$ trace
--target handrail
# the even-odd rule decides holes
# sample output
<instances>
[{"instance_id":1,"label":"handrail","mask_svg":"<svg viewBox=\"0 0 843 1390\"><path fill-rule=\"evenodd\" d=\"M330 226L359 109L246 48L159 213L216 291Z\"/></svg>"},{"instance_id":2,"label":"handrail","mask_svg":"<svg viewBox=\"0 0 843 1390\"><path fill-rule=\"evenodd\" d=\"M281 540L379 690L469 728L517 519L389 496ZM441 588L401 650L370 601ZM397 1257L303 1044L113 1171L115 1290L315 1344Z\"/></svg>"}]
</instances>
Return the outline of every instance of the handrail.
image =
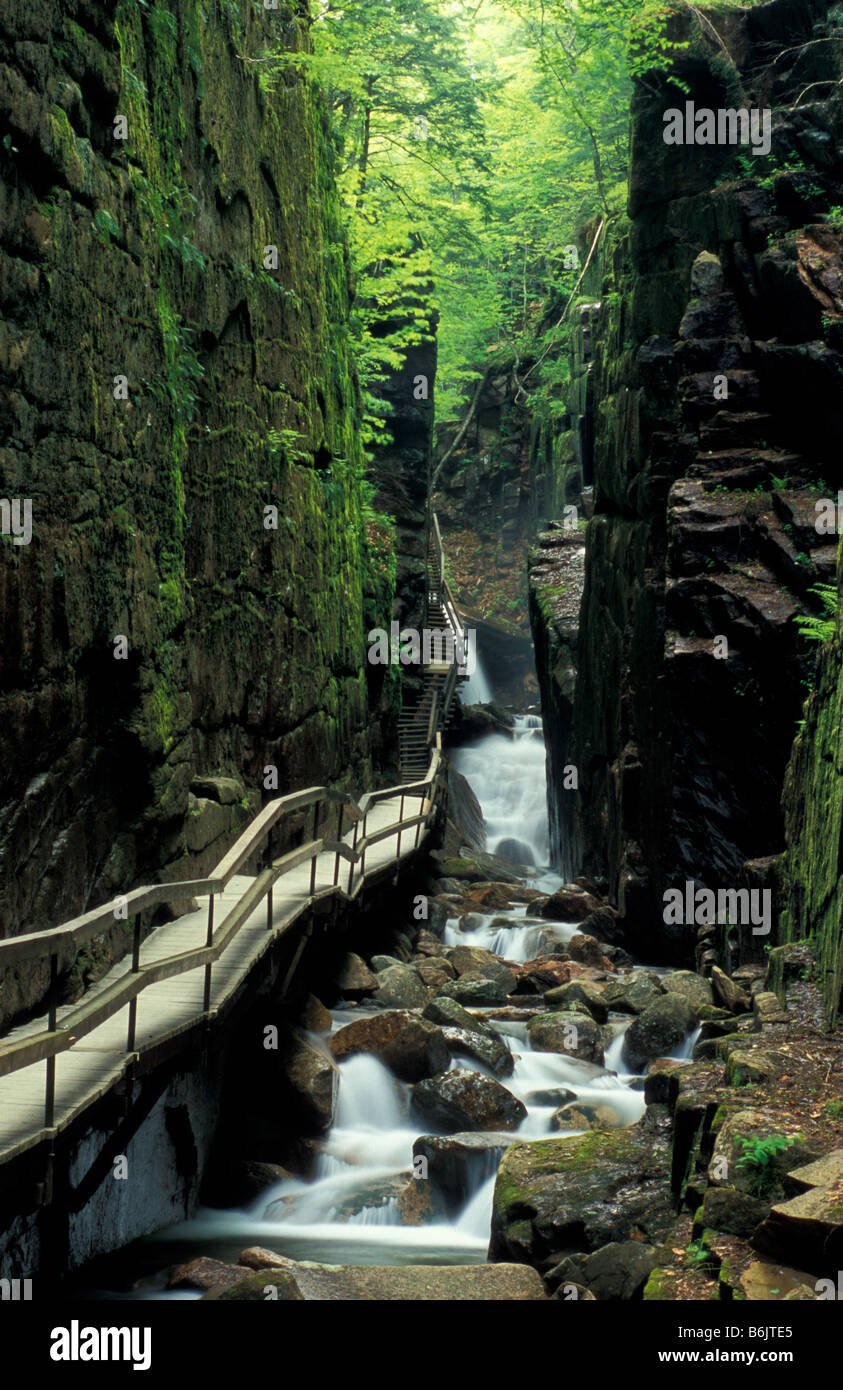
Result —
<instances>
[{"instance_id":1,"label":"handrail","mask_svg":"<svg viewBox=\"0 0 843 1390\"><path fill-rule=\"evenodd\" d=\"M315 787L272 800L258 814L220 861L211 876L203 879L144 886L119 896L126 915L115 919L113 899L97 908L57 927L34 933L23 934L0 942L0 966L23 960L32 960L52 955L55 946L67 943L81 944L99 934L104 926L114 924L115 920L128 920L147 908L161 903L222 892L236 872L260 846L283 815L325 801L340 802L353 820L360 820L363 814L360 805L348 795L329 787Z\"/></svg>"},{"instance_id":2,"label":"handrail","mask_svg":"<svg viewBox=\"0 0 843 1390\"><path fill-rule=\"evenodd\" d=\"M115 920L111 904L53 929L0 942L0 958L4 962L51 957L51 982L48 1028L0 1045L0 1077L42 1060L47 1062L45 1128L52 1128L55 1087L55 1058L127 1005L130 1007L126 1053L134 1054L137 1001L143 990L154 984L204 965L206 973L203 1011L194 1017L210 1016L210 972L213 964L230 944L266 894L269 930L272 926L272 894L275 883L294 868L309 861L313 864L307 902L315 898L316 857L324 851L335 854L334 884L319 890L319 898L334 892L350 900L360 892L365 881L366 850L399 832L398 855L401 835L415 828L415 848L436 807L437 788L442 770L441 746L437 737L425 779L367 794L358 802L346 794L327 787L312 788L275 799L259 812L207 879L137 888L122 898L136 917L131 968L113 983L81 1003L57 1025L57 958L60 945L89 938L103 920ZM273 861L246 888L215 931L213 924L214 895L221 892L242 864L266 841L280 817L325 801L340 805L337 839L316 838ZM139 912L155 902L209 894L208 934L205 944L141 965ZM369 809L379 801L401 795L399 817L372 834L365 832ZM350 846L340 839L344 811L355 821L354 843ZM421 796L421 813L405 820L402 816L406 797ZM350 863L347 888L339 884L339 859ZM357 839L357 822L363 821L363 838ZM362 865L357 881L353 886L354 866Z\"/></svg>"}]
</instances>

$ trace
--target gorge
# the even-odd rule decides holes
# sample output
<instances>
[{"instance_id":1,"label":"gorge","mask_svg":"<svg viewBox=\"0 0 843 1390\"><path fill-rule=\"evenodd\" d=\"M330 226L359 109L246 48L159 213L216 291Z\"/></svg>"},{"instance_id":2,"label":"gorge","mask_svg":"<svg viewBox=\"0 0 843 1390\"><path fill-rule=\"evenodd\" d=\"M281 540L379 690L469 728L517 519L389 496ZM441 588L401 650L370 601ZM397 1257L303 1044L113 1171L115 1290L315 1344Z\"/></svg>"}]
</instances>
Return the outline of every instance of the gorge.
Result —
<instances>
[{"instance_id":1,"label":"gorge","mask_svg":"<svg viewBox=\"0 0 843 1390\"><path fill-rule=\"evenodd\" d=\"M843 766L839 516L843 410L843 8L829 0L643 5L627 0L358 0L268 5L256 0L13 0L0 14L1 491L0 664L0 1280L26 1281L54 1308L278 1301L522 1301L648 1303L733 1323L741 1303L826 1301L839 1283L843 1165ZM725 139L666 139L675 112L719 115Z\"/></svg>"}]
</instances>

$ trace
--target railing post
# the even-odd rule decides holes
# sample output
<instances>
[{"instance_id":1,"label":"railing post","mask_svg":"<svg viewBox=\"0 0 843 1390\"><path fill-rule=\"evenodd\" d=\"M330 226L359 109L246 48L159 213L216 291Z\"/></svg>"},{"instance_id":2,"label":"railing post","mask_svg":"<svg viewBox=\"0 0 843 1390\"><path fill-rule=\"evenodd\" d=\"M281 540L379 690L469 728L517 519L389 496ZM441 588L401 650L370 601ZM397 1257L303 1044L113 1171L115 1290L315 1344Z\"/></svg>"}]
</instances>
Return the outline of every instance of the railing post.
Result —
<instances>
[{"instance_id":1,"label":"railing post","mask_svg":"<svg viewBox=\"0 0 843 1390\"><path fill-rule=\"evenodd\" d=\"M350 860L349 875L347 892L350 896L352 885L354 869L354 860ZM354 826L354 830L352 847L352 851L356 850L358 834L358 828L359 822L355 819Z\"/></svg>"},{"instance_id":2,"label":"railing post","mask_svg":"<svg viewBox=\"0 0 843 1390\"><path fill-rule=\"evenodd\" d=\"M137 1009L138 1000L136 996L130 1001L127 1040L127 1052L132 1053L135 1049ZM140 914L136 914L134 920L132 959L132 973L136 974L139 970L140 942L141 924Z\"/></svg>"},{"instance_id":3,"label":"railing post","mask_svg":"<svg viewBox=\"0 0 843 1390\"><path fill-rule=\"evenodd\" d=\"M343 802L340 802L338 806L338 816L336 838L338 844L342 841ZM335 866L333 882L334 886L338 885L339 868L340 858L339 850L337 850L335 857Z\"/></svg>"},{"instance_id":4,"label":"railing post","mask_svg":"<svg viewBox=\"0 0 843 1390\"><path fill-rule=\"evenodd\" d=\"M314 855L311 861L310 896L314 894L316 883L317 861L317 855ZM315 841L317 837L318 824L319 818L319 804L318 800L314 805L314 810L311 840Z\"/></svg>"},{"instance_id":5,"label":"railing post","mask_svg":"<svg viewBox=\"0 0 843 1390\"><path fill-rule=\"evenodd\" d=\"M211 986L212 962L208 962L205 967L204 989L203 1012L207 1014L210 1008ZM214 905L214 894L210 893L209 900L208 923L206 938L206 946L210 947L213 943Z\"/></svg>"},{"instance_id":6,"label":"railing post","mask_svg":"<svg viewBox=\"0 0 843 1390\"><path fill-rule=\"evenodd\" d=\"M267 893L267 931L271 931L273 923L273 887L271 884Z\"/></svg>"},{"instance_id":7,"label":"railing post","mask_svg":"<svg viewBox=\"0 0 843 1390\"><path fill-rule=\"evenodd\" d=\"M365 842L362 855L360 873L361 871L361 877L365 877L365 864L366 848ZM366 828L368 812L368 805L366 811L364 814L362 829L363 833L362 837L364 842L366 838Z\"/></svg>"},{"instance_id":8,"label":"railing post","mask_svg":"<svg viewBox=\"0 0 843 1390\"><path fill-rule=\"evenodd\" d=\"M401 843L401 825L403 821L405 794L402 792L399 811L399 826L397 850L397 858L400 859Z\"/></svg>"},{"instance_id":9,"label":"railing post","mask_svg":"<svg viewBox=\"0 0 843 1390\"><path fill-rule=\"evenodd\" d=\"M53 1053L46 1061L45 1118L45 1128L52 1128L54 1120L56 1064L56 1057ZM50 957L49 1012L49 1032L55 1032L57 1023L57 1001L58 957L54 952Z\"/></svg>"},{"instance_id":10,"label":"railing post","mask_svg":"<svg viewBox=\"0 0 843 1390\"><path fill-rule=\"evenodd\" d=\"M421 821L419 820L416 825L416 830L414 844L414 848L418 848L421 828ZM419 815L421 816L423 812L424 798L424 790L421 794Z\"/></svg>"}]
</instances>

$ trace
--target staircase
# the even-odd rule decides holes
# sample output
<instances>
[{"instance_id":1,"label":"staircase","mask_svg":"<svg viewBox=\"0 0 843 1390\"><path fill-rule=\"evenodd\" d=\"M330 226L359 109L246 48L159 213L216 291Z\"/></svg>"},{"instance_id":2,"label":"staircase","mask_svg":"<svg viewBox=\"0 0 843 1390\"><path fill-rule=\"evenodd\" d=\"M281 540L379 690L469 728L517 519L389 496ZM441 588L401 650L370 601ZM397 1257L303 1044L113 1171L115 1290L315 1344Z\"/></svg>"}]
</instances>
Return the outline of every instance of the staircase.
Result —
<instances>
[{"instance_id":1,"label":"staircase","mask_svg":"<svg viewBox=\"0 0 843 1390\"><path fill-rule=\"evenodd\" d=\"M445 729L449 721L454 691L461 676L454 651L454 662L433 660L424 666L422 693L416 704L404 707L399 717L399 763L401 781L421 780L426 774L437 733ZM452 634L453 638L462 637L463 627L453 596L444 574L444 556L438 518L432 513L429 520L426 559L427 580L426 585L425 630Z\"/></svg>"}]
</instances>

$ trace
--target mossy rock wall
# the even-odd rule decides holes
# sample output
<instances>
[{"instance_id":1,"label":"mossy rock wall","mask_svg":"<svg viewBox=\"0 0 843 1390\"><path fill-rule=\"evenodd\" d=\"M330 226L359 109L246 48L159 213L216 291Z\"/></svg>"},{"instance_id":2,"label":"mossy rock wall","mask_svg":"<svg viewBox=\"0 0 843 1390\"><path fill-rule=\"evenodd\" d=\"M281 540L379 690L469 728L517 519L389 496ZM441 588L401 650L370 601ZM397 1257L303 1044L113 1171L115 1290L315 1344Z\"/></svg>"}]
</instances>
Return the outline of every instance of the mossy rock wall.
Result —
<instances>
[{"instance_id":1,"label":"mossy rock wall","mask_svg":"<svg viewBox=\"0 0 843 1390\"><path fill-rule=\"evenodd\" d=\"M320 782L372 785L363 621L391 617L394 559L370 556L360 505L359 392L347 337L350 279L323 104L311 81L290 66L264 91L253 56L309 48L307 16L287 5L270 12L250 0L36 1L0 16L0 112L10 138L1 151L0 232L6 319L0 341L3 423L0 474L3 496L32 499L33 537L26 547L0 541L0 615L4 636L0 684L0 795L4 809L0 856L0 936L50 925L147 879L187 876L192 862L185 833L191 780L199 773L240 777L251 806L263 791L263 768L276 765L280 792ZM278 268L264 266L265 246L277 246ZM126 638L126 660L114 659L118 637ZM115 138L119 116L126 117L126 140Z\"/></svg>"},{"instance_id":2,"label":"mossy rock wall","mask_svg":"<svg viewBox=\"0 0 843 1390\"><path fill-rule=\"evenodd\" d=\"M838 95L842 45L830 35L825 4L775 0L758 8L710 12L733 57L730 65L694 12L677 16L674 36L688 43L675 57L676 72L697 108L773 107L772 158L765 161L728 146L678 148L663 143L664 111L678 103L675 90L653 73L632 98L629 216L609 219L600 259L600 312L593 329L593 385L594 509L587 531L584 587L574 662L552 608L536 590L533 607L544 712L561 727L559 758L579 769L576 798L554 781L551 819L566 872L584 873L604 888L625 917L632 948L643 958L693 962L694 928L663 924L663 892L688 880L716 889L742 886L745 863L778 854L785 843L780 793L815 654L798 638L795 617L818 609L812 588L834 573L836 539L816 534L814 501L843 485L838 452L828 442L843 430L840 279L843 238L831 214L842 200L843 103ZM576 691L561 703L552 683L561 660L565 681L576 667ZM809 81L816 101L791 109ZM715 377L728 376L728 398L715 396ZM565 575L558 564L557 595L563 596ZM543 565L542 589L554 591Z\"/></svg>"}]
</instances>

